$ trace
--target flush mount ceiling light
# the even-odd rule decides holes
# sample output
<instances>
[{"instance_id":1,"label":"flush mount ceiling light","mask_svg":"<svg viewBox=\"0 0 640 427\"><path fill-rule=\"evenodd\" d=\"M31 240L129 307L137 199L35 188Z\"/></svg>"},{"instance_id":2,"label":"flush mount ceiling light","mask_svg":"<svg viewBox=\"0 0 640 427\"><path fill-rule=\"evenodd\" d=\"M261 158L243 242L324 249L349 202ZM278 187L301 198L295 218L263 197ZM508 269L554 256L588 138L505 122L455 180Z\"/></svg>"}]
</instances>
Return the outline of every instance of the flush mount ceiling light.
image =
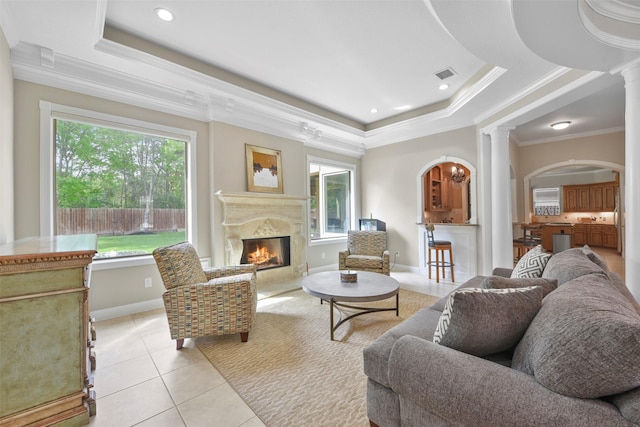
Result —
<instances>
[{"instance_id":1,"label":"flush mount ceiling light","mask_svg":"<svg viewBox=\"0 0 640 427\"><path fill-rule=\"evenodd\" d=\"M445 90L449 88L450 87L449 84L444 83L444 84L439 85L439 90Z\"/></svg>"},{"instance_id":2,"label":"flush mount ceiling light","mask_svg":"<svg viewBox=\"0 0 640 427\"><path fill-rule=\"evenodd\" d=\"M155 11L156 14L161 20L169 22L173 20L174 16L172 12L165 8L156 8Z\"/></svg>"},{"instance_id":3,"label":"flush mount ceiling light","mask_svg":"<svg viewBox=\"0 0 640 427\"><path fill-rule=\"evenodd\" d=\"M557 122L550 125L554 130L562 130L567 128L572 123L569 121L563 121L561 122Z\"/></svg>"},{"instance_id":4,"label":"flush mount ceiling light","mask_svg":"<svg viewBox=\"0 0 640 427\"><path fill-rule=\"evenodd\" d=\"M379 110L376 108L371 108L370 111L370 113L374 114L378 112Z\"/></svg>"},{"instance_id":5,"label":"flush mount ceiling light","mask_svg":"<svg viewBox=\"0 0 640 427\"><path fill-rule=\"evenodd\" d=\"M404 106L400 106L394 107L394 110L399 111L405 111L410 109L411 107L411 105L402 105Z\"/></svg>"}]
</instances>

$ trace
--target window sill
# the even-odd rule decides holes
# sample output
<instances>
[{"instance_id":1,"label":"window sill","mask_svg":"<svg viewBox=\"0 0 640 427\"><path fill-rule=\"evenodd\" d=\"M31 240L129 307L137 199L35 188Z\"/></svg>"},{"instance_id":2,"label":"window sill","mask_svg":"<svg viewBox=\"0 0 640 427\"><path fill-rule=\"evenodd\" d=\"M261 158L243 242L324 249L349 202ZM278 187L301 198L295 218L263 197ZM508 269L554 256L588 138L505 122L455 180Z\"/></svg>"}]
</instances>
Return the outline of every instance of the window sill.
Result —
<instances>
[{"instance_id":1,"label":"window sill","mask_svg":"<svg viewBox=\"0 0 640 427\"><path fill-rule=\"evenodd\" d=\"M310 240L309 247L316 246L327 245L341 243L346 243L347 241L347 237L345 236L344 237L324 238L322 239Z\"/></svg>"},{"instance_id":2,"label":"window sill","mask_svg":"<svg viewBox=\"0 0 640 427\"><path fill-rule=\"evenodd\" d=\"M93 271L106 270L121 268L136 267L140 266L155 265L155 261L152 255L144 255L140 256L125 258L118 258L110 259L94 260L91 267Z\"/></svg>"}]
</instances>

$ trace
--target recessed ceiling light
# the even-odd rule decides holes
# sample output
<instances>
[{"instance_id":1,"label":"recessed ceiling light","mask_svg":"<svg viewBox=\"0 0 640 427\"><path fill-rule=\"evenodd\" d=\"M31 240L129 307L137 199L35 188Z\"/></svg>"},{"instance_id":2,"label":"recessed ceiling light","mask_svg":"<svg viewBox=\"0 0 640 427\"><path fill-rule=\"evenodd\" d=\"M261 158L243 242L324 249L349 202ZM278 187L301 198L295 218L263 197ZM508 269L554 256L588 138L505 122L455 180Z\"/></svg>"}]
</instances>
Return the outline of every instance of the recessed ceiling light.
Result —
<instances>
[{"instance_id":1,"label":"recessed ceiling light","mask_svg":"<svg viewBox=\"0 0 640 427\"><path fill-rule=\"evenodd\" d=\"M450 87L449 84L442 84L439 86L439 90L445 90L449 88Z\"/></svg>"},{"instance_id":2,"label":"recessed ceiling light","mask_svg":"<svg viewBox=\"0 0 640 427\"><path fill-rule=\"evenodd\" d=\"M169 22L173 20L174 16L172 12L165 8L156 8L155 11L156 14L161 20Z\"/></svg>"},{"instance_id":3,"label":"recessed ceiling light","mask_svg":"<svg viewBox=\"0 0 640 427\"><path fill-rule=\"evenodd\" d=\"M569 121L564 121L560 122L554 123L550 125L554 130L562 130L567 128L572 123Z\"/></svg>"},{"instance_id":4,"label":"recessed ceiling light","mask_svg":"<svg viewBox=\"0 0 640 427\"><path fill-rule=\"evenodd\" d=\"M379 110L376 108L371 108L370 111L373 115L374 114L378 112Z\"/></svg>"}]
</instances>

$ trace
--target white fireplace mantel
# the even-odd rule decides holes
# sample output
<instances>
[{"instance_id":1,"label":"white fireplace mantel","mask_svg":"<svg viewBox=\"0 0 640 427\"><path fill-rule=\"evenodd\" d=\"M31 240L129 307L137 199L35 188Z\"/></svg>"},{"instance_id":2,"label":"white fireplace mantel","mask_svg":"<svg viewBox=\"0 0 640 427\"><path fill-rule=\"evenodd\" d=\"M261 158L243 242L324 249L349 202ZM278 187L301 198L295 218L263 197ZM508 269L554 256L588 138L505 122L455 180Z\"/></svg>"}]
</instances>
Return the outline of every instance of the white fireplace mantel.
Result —
<instances>
[{"instance_id":1,"label":"white fireplace mantel","mask_svg":"<svg viewBox=\"0 0 640 427\"><path fill-rule=\"evenodd\" d=\"M214 194L221 202L223 206L223 219L222 224L225 231L225 261L227 265L236 265L240 263L243 248L242 239L291 236L290 246L291 262L290 266L258 272L258 281L287 280L301 277L306 269L306 249L307 197L297 196L261 193L227 193L219 191Z\"/></svg>"}]
</instances>

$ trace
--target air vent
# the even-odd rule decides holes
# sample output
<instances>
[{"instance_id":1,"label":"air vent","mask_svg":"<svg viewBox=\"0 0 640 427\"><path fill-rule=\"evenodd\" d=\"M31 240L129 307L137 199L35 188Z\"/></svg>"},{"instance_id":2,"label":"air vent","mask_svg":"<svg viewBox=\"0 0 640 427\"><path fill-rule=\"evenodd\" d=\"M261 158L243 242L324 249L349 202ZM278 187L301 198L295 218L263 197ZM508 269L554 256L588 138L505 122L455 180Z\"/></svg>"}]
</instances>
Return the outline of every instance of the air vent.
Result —
<instances>
[{"instance_id":1,"label":"air vent","mask_svg":"<svg viewBox=\"0 0 640 427\"><path fill-rule=\"evenodd\" d=\"M456 74L454 70L452 68L449 68L445 69L434 74L441 80L444 80L453 76Z\"/></svg>"}]
</instances>

